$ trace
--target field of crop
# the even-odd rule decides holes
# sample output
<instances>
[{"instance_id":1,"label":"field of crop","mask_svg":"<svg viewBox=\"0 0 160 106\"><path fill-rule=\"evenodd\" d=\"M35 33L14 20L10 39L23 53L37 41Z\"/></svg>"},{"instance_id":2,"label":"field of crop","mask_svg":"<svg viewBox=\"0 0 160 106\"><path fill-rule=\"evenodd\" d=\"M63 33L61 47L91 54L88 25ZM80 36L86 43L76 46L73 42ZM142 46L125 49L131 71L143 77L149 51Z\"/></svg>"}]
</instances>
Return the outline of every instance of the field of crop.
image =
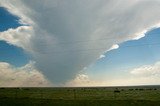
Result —
<instances>
[{"instance_id":1,"label":"field of crop","mask_svg":"<svg viewBox=\"0 0 160 106\"><path fill-rule=\"evenodd\" d=\"M31 106L35 105L40 106L48 106L46 105L53 106L136 106L160 106L160 86L139 86L135 87L97 87L69 88L0 88L0 106L5 106L7 105L12 106L16 105Z\"/></svg>"}]
</instances>

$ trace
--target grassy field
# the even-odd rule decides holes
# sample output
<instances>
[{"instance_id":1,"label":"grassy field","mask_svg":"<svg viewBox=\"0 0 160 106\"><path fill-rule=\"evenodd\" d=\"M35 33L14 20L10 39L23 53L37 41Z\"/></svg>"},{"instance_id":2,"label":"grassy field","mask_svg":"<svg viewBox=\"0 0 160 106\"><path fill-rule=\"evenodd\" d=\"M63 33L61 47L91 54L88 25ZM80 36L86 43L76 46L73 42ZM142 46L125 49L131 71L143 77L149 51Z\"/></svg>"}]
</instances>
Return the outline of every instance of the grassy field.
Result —
<instances>
[{"instance_id":1,"label":"grassy field","mask_svg":"<svg viewBox=\"0 0 160 106\"><path fill-rule=\"evenodd\" d=\"M88 88L90 87L80 88L0 88L0 106L5 106L7 105L12 106L16 105L31 106L48 106L46 105L53 106L160 106L160 86L136 86L134 87L94 87Z\"/></svg>"}]
</instances>

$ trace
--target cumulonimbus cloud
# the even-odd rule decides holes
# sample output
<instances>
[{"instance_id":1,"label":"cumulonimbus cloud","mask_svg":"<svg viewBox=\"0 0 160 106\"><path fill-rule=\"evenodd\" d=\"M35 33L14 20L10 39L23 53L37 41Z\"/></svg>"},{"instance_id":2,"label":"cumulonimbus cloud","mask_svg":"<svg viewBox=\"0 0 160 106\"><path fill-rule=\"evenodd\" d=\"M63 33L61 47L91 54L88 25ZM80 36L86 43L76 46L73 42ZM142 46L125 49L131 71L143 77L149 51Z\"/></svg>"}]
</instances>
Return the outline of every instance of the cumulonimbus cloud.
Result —
<instances>
[{"instance_id":1,"label":"cumulonimbus cloud","mask_svg":"<svg viewBox=\"0 0 160 106\"><path fill-rule=\"evenodd\" d=\"M12 13L20 17L21 18L21 22L29 24L33 28L30 41L27 45L32 49L31 52L36 63L36 67L40 70L52 81L59 83L64 82L67 80L71 79L81 70L97 60L104 52L110 49L113 44L118 44L128 40L138 39L142 37L136 34L157 25L160 21L160 16L159 12L160 6L160 1L158 0L119 0L80 0L21 0L17 1L11 0L1 0L0 4L6 8ZM22 44L16 44L21 48ZM26 47L26 51L28 51Z\"/></svg>"}]
</instances>

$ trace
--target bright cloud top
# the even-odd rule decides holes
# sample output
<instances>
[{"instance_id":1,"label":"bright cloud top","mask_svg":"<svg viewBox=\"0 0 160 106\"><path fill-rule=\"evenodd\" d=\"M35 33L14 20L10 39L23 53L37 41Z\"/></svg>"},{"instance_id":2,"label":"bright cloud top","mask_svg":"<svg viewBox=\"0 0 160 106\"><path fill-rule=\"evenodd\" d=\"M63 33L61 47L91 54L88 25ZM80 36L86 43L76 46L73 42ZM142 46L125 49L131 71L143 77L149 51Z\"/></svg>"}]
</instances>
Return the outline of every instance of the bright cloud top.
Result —
<instances>
[{"instance_id":1,"label":"bright cloud top","mask_svg":"<svg viewBox=\"0 0 160 106\"><path fill-rule=\"evenodd\" d=\"M79 71L96 61L99 57L101 55L112 47L112 45L121 43L125 41L135 39L135 38L139 39L137 33L139 33L154 26L158 25L160 18L159 10L160 10L160 0L140 0L142 1L136 0L100 0L59 0L21 0L17 1L11 0L1 0L0 4L8 9L12 13L20 17L21 18L20 22L28 24L32 27L32 33L20 33L25 37L21 43L22 38L17 36L15 42L12 38L9 42L4 36L3 39L10 43L23 48L31 53L33 57L36 62L36 67L40 70L52 81L58 83L64 82L75 77ZM16 32L9 30L0 34L4 35L6 32L8 37L13 36ZM30 32L30 29L26 30L17 30L19 35L19 31Z\"/></svg>"}]
</instances>

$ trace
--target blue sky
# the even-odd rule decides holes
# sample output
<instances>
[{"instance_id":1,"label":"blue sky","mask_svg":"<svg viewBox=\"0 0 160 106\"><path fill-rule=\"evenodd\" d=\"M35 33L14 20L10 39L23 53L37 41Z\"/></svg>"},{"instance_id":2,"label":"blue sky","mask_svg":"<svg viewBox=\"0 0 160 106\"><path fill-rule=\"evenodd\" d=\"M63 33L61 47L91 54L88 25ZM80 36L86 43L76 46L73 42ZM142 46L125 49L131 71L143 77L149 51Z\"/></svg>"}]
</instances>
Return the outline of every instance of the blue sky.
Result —
<instances>
[{"instance_id":1,"label":"blue sky","mask_svg":"<svg viewBox=\"0 0 160 106\"><path fill-rule=\"evenodd\" d=\"M30 58L29 54L25 53L23 49L17 47L7 43L4 41L0 41L0 61L2 62L6 62L12 64L14 66L19 67L24 65L28 63L29 60L30 62ZM19 18L15 16L10 13L4 8L0 7L0 32L6 31L10 28L14 28L12 29L16 28L20 26L21 26L23 25L19 23Z\"/></svg>"},{"instance_id":2,"label":"blue sky","mask_svg":"<svg viewBox=\"0 0 160 106\"><path fill-rule=\"evenodd\" d=\"M5 31L10 28L16 28L22 25L23 24L20 24L18 20L19 20L19 18L15 16L8 12L5 8L1 7L0 8L0 32Z\"/></svg>"},{"instance_id":3,"label":"blue sky","mask_svg":"<svg viewBox=\"0 0 160 106\"><path fill-rule=\"evenodd\" d=\"M152 30L146 33L146 36L138 40L134 40L125 42L121 44L119 44L119 48L110 51L105 54L106 57L101 59L92 65L88 70L92 70L87 73L93 74L97 73L97 77L102 77L102 72L104 76L111 77L115 75L116 73L119 74L125 75L125 71L123 74L122 72L126 70L129 70L134 68L139 67L143 65L148 65L153 64L158 61L160 61L160 28L155 28L157 29L152 29Z\"/></svg>"}]
</instances>

